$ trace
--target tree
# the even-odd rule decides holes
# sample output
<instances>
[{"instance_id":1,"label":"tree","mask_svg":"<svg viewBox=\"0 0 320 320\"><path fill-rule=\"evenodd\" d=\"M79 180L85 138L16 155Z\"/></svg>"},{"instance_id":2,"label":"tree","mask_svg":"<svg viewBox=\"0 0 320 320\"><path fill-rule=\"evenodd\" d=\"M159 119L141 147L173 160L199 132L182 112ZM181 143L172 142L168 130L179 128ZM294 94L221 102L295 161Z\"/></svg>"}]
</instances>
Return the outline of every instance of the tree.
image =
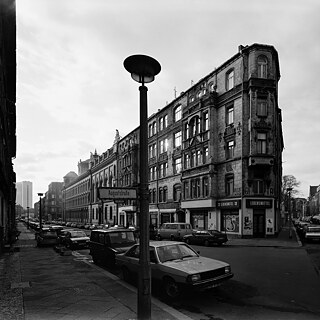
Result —
<instances>
[{"instance_id":1,"label":"tree","mask_svg":"<svg viewBox=\"0 0 320 320\"><path fill-rule=\"evenodd\" d=\"M288 199L289 195L287 190L288 188L292 188L292 190L290 192L290 197L293 198L298 195L299 195L300 191L299 188L301 183L292 175L286 175L282 177L282 184L281 193L282 201L285 207L286 212L288 210L287 205L288 207Z\"/></svg>"}]
</instances>

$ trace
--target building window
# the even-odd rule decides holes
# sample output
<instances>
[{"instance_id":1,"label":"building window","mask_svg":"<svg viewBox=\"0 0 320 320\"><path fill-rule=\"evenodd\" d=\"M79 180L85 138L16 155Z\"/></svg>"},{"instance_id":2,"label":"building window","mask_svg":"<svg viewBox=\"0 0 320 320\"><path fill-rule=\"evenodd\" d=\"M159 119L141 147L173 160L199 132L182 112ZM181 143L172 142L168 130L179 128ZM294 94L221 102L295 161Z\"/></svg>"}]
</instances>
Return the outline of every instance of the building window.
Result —
<instances>
[{"instance_id":1,"label":"building window","mask_svg":"<svg viewBox=\"0 0 320 320\"><path fill-rule=\"evenodd\" d=\"M267 101L263 100L258 100L257 107L257 116L262 117L266 117L267 115Z\"/></svg>"},{"instance_id":2,"label":"building window","mask_svg":"<svg viewBox=\"0 0 320 320\"><path fill-rule=\"evenodd\" d=\"M179 106L177 106L174 110L174 121L176 122L180 120L181 120L182 116L182 108L180 104Z\"/></svg>"},{"instance_id":3,"label":"building window","mask_svg":"<svg viewBox=\"0 0 320 320\"><path fill-rule=\"evenodd\" d=\"M196 165L196 152L194 151L192 152L191 153L191 167L195 167Z\"/></svg>"},{"instance_id":4,"label":"building window","mask_svg":"<svg viewBox=\"0 0 320 320\"><path fill-rule=\"evenodd\" d=\"M259 56L257 60L258 68L258 78L267 78L267 73L268 61L266 57L264 56Z\"/></svg>"},{"instance_id":5,"label":"building window","mask_svg":"<svg viewBox=\"0 0 320 320\"><path fill-rule=\"evenodd\" d=\"M181 172L182 166L181 162L181 158L177 158L173 160L173 170L174 174L177 174Z\"/></svg>"},{"instance_id":6,"label":"building window","mask_svg":"<svg viewBox=\"0 0 320 320\"><path fill-rule=\"evenodd\" d=\"M191 180L191 198L199 198L200 196L200 179L193 179L195 180Z\"/></svg>"},{"instance_id":7,"label":"building window","mask_svg":"<svg viewBox=\"0 0 320 320\"><path fill-rule=\"evenodd\" d=\"M160 141L160 154L166 152L167 152L168 146L168 140L167 138L165 139Z\"/></svg>"},{"instance_id":8,"label":"building window","mask_svg":"<svg viewBox=\"0 0 320 320\"><path fill-rule=\"evenodd\" d=\"M184 182L184 199L188 199L190 195L189 194L189 182L187 181L188 182Z\"/></svg>"},{"instance_id":9,"label":"building window","mask_svg":"<svg viewBox=\"0 0 320 320\"><path fill-rule=\"evenodd\" d=\"M174 201L180 201L181 199L181 186L179 185L175 185L173 188L173 197Z\"/></svg>"},{"instance_id":10,"label":"building window","mask_svg":"<svg viewBox=\"0 0 320 320\"><path fill-rule=\"evenodd\" d=\"M203 130L204 132L208 130L209 130L209 119L208 112L205 112L203 115Z\"/></svg>"},{"instance_id":11,"label":"building window","mask_svg":"<svg viewBox=\"0 0 320 320\"><path fill-rule=\"evenodd\" d=\"M254 194L264 194L265 189L265 185L263 180L253 180L253 190Z\"/></svg>"},{"instance_id":12,"label":"building window","mask_svg":"<svg viewBox=\"0 0 320 320\"><path fill-rule=\"evenodd\" d=\"M233 195L234 189L234 177L233 175L231 176L226 176L226 195L229 196Z\"/></svg>"},{"instance_id":13,"label":"building window","mask_svg":"<svg viewBox=\"0 0 320 320\"><path fill-rule=\"evenodd\" d=\"M232 140L227 142L227 147L226 158L228 159L232 159L234 156L234 141Z\"/></svg>"},{"instance_id":14,"label":"building window","mask_svg":"<svg viewBox=\"0 0 320 320\"><path fill-rule=\"evenodd\" d=\"M262 154L266 154L267 150L267 134L265 133L258 133L257 136L257 153Z\"/></svg>"},{"instance_id":15,"label":"building window","mask_svg":"<svg viewBox=\"0 0 320 320\"><path fill-rule=\"evenodd\" d=\"M153 189L153 202L156 203L157 202L157 198L156 189Z\"/></svg>"},{"instance_id":16,"label":"building window","mask_svg":"<svg viewBox=\"0 0 320 320\"><path fill-rule=\"evenodd\" d=\"M198 166L202 164L201 159L201 152L202 151L198 150L196 152L196 165Z\"/></svg>"},{"instance_id":17,"label":"building window","mask_svg":"<svg viewBox=\"0 0 320 320\"><path fill-rule=\"evenodd\" d=\"M189 154L185 154L184 159L184 168L186 169L190 167L190 155Z\"/></svg>"},{"instance_id":18,"label":"building window","mask_svg":"<svg viewBox=\"0 0 320 320\"><path fill-rule=\"evenodd\" d=\"M189 139L189 125L190 124L186 123L184 129L184 131L185 139Z\"/></svg>"},{"instance_id":19,"label":"building window","mask_svg":"<svg viewBox=\"0 0 320 320\"><path fill-rule=\"evenodd\" d=\"M167 162L160 164L159 177L160 178L166 177L168 164L167 163Z\"/></svg>"},{"instance_id":20,"label":"building window","mask_svg":"<svg viewBox=\"0 0 320 320\"><path fill-rule=\"evenodd\" d=\"M162 116L159 120L159 130L162 131L163 129L163 118Z\"/></svg>"},{"instance_id":21,"label":"building window","mask_svg":"<svg viewBox=\"0 0 320 320\"><path fill-rule=\"evenodd\" d=\"M181 146L182 140L181 131L179 131L175 133L174 136L174 148L176 148L180 146Z\"/></svg>"},{"instance_id":22,"label":"building window","mask_svg":"<svg viewBox=\"0 0 320 320\"><path fill-rule=\"evenodd\" d=\"M207 163L209 159L209 156L208 147L206 147L204 148L203 157L203 163Z\"/></svg>"},{"instance_id":23,"label":"building window","mask_svg":"<svg viewBox=\"0 0 320 320\"><path fill-rule=\"evenodd\" d=\"M232 71L227 72L226 77L226 90L229 90L233 88L234 86L234 70L230 70Z\"/></svg>"},{"instance_id":24,"label":"building window","mask_svg":"<svg viewBox=\"0 0 320 320\"><path fill-rule=\"evenodd\" d=\"M163 202L167 202L168 196L168 189L169 188L165 187L163 189Z\"/></svg>"},{"instance_id":25,"label":"building window","mask_svg":"<svg viewBox=\"0 0 320 320\"><path fill-rule=\"evenodd\" d=\"M113 218L113 208L111 205L109 213L109 219L112 220Z\"/></svg>"},{"instance_id":26,"label":"building window","mask_svg":"<svg viewBox=\"0 0 320 320\"><path fill-rule=\"evenodd\" d=\"M159 202L163 202L163 188L159 188Z\"/></svg>"},{"instance_id":27,"label":"building window","mask_svg":"<svg viewBox=\"0 0 320 320\"><path fill-rule=\"evenodd\" d=\"M208 178L206 177L204 177L202 182L203 184L203 197L207 197L209 194L209 187Z\"/></svg>"},{"instance_id":28,"label":"building window","mask_svg":"<svg viewBox=\"0 0 320 320\"><path fill-rule=\"evenodd\" d=\"M234 123L234 108L232 105L231 107L227 107L226 112L226 125L229 126Z\"/></svg>"},{"instance_id":29,"label":"building window","mask_svg":"<svg viewBox=\"0 0 320 320\"><path fill-rule=\"evenodd\" d=\"M168 115L165 115L164 118L164 129L168 127Z\"/></svg>"}]
</instances>

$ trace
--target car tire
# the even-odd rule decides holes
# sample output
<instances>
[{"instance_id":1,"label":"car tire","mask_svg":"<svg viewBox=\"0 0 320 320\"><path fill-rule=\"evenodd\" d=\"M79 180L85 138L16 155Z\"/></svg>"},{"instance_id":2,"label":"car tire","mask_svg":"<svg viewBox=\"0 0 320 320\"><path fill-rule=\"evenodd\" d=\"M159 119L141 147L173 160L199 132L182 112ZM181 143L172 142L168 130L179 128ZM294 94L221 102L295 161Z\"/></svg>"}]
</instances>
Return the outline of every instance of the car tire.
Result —
<instances>
[{"instance_id":1,"label":"car tire","mask_svg":"<svg viewBox=\"0 0 320 320\"><path fill-rule=\"evenodd\" d=\"M205 239L204 244L206 247L210 246L210 244L208 240L206 240Z\"/></svg>"},{"instance_id":2,"label":"car tire","mask_svg":"<svg viewBox=\"0 0 320 320\"><path fill-rule=\"evenodd\" d=\"M191 245L191 241L188 237L186 240L186 243L189 245Z\"/></svg>"},{"instance_id":3,"label":"car tire","mask_svg":"<svg viewBox=\"0 0 320 320\"><path fill-rule=\"evenodd\" d=\"M128 269L129 268L123 267L121 269L120 278L126 282L130 282L130 273Z\"/></svg>"},{"instance_id":4,"label":"car tire","mask_svg":"<svg viewBox=\"0 0 320 320\"><path fill-rule=\"evenodd\" d=\"M171 278L166 278L164 281L163 286L163 290L165 297L170 299L171 300L177 299L181 294L181 291L178 284Z\"/></svg>"},{"instance_id":5,"label":"car tire","mask_svg":"<svg viewBox=\"0 0 320 320\"><path fill-rule=\"evenodd\" d=\"M171 235L170 238L171 241L174 241L175 239L173 235Z\"/></svg>"},{"instance_id":6,"label":"car tire","mask_svg":"<svg viewBox=\"0 0 320 320\"><path fill-rule=\"evenodd\" d=\"M99 260L94 256L92 256L92 261L93 259L94 264L98 265L99 264Z\"/></svg>"},{"instance_id":7,"label":"car tire","mask_svg":"<svg viewBox=\"0 0 320 320\"><path fill-rule=\"evenodd\" d=\"M157 235L157 240L161 241L162 239L163 238L159 235Z\"/></svg>"}]
</instances>

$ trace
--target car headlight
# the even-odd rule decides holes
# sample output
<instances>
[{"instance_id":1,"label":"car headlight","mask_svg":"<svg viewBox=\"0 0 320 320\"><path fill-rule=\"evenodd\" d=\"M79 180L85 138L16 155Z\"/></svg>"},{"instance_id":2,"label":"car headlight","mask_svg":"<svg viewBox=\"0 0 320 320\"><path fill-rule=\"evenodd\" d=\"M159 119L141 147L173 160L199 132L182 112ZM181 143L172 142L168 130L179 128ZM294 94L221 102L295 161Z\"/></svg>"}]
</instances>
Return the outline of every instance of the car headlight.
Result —
<instances>
[{"instance_id":1,"label":"car headlight","mask_svg":"<svg viewBox=\"0 0 320 320\"><path fill-rule=\"evenodd\" d=\"M231 267L230 266L226 266L225 269L225 274L231 273Z\"/></svg>"},{"instance_id":2,"label":"car headlight","mask_svg":"<svg viewBox=\"0 0 320 320\"><path fill-rule=\"evenodd\" d=\"M188 281L191 282L195 282L200 280L201 278L200 274L192 274L194 275L190 275L188 278Z\"/></svg>"}]
</instances>

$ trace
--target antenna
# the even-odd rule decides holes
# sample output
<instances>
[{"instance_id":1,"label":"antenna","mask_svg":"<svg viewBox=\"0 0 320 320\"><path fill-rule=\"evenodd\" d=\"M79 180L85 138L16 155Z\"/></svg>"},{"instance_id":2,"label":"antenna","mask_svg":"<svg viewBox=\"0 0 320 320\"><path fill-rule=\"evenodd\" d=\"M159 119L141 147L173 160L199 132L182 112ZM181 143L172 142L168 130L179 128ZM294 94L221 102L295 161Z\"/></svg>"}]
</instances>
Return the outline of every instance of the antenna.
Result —
<instances>
[{"instance_id":1,"label":"antenna","mask_svg":"<svg viewBox=\"0 0 320 320\"><path fill-rule=\"evenodd\" d=\"M192 79L191 81L191 86L193 86L193 82L194 83Z\"/></svg>"},{"instance_id":2,"label":"antenna","mask_svg":"<svg viewBox=\"0 0 320 320\"><path fill-rule=\"evenodd\" d=\"M176 96L177 92L176 87L174 87L174 98L176 98Z\"/></svg>"}]
</instances>

